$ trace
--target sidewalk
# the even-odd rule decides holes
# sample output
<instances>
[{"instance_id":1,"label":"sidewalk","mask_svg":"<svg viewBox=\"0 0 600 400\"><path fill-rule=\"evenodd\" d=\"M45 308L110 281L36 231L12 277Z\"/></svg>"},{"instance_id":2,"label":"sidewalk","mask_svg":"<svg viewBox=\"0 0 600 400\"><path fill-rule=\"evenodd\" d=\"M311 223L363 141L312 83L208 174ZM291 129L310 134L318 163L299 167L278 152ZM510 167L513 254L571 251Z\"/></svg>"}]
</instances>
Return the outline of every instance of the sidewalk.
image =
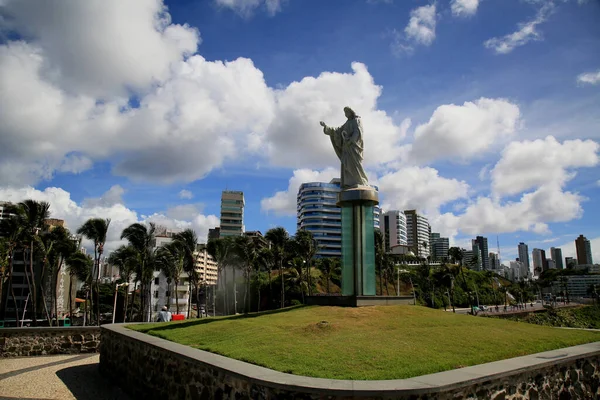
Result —
<instances>
[{"instance_id":1,"label":"sidewalk","mask_svg":"<svg viewBox=\"0 0 600 400\"><path fill-rule=\"evenodd\" d=\"M0 359L0 400L13 399L65 399L130 400L122 391L99 374L98 368L99 354L80 354L78 355L64 355Z\"/></svg>"}]
</instances>

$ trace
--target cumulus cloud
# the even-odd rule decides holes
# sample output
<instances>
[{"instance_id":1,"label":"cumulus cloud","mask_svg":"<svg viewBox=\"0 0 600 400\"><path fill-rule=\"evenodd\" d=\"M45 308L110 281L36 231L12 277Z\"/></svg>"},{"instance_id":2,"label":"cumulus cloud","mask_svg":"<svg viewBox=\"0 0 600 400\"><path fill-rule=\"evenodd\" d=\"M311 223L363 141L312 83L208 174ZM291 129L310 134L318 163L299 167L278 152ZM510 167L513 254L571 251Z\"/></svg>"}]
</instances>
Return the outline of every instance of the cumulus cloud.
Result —
<instances>
[{"instance_id":1,"label":"cumulus cloud","mask_svg":"<svg viewBox=\"0 0 600 400\"><path fill-rule=\"evenodd\" d=\"M179 198L184 199L191 199L193 198L193 194L191 191L184 189L183 189L178 193Z\"/></svg>"},{"instance_id":2,"label":"cumulus cloud","mask_svg":"<svg viewBox=\"0 0 600 400\"><path fill-rule=\"evenodd\" d=\"M335 178L339 178L339 169L331 168L327 168L321 171L306 169L295 170L292 177L290 178L287 190L276 192L273 196L261 199L261 210L267 212L273 212L278 216L295 216L297 209L297 196L300 185L307 182L328 182Z\"/></svg>"},{"instance_id":3,"label":"cumulus cloud","mask_svg":"<svg viewBox=\"0 0 600 400\"><path fill-rule=\"evenodd\" d=\"M284 89L276 91L274 117L265 134L258 140L266 147L269 159L273 165L295 168L323 168L339 164L330 141L318 124L321 119L331 126L341 126L346 120L343 111L344 106L350 106L361 116L365 132L364 136L365 148L364 158L367 166L383 163L397 159L400 152L400 141L404 138L408 125L396 126L389 115L385 112L377 109L377 100L381 94L382 88L376 84L363 63L352 63L352 73L339 73L325 72L316 77L306 77L298 82L293 82Z\"/></svg>"},{"instance_id":4,"label":"cumulus cloud","mask_svg":"<svg viewBox=\"0 0 600 400\"><path fill-rule=\"evenodd\" d=\"M196 204L184 204L168 208L165 213L167 217L177 220L188 221L193 220L200 212Z\"/></svg>"},{"instance_id":5,"label":"cumulus cloud","mask_svg":"<svg viewBox=\"0 0 600 400\"><path fill-rule=\"evenodd\" d=\"M54 0L39 2L32 0L7 0L3 6L4 19L0 20L4 28L20 33L44 53L44 71L51 80L59 82L59 86L76 93L111 98L115 93L124 94L130 89L143 90L154 82L163 80L168 76L170 65L195 52L200 41L198 30L185 25L172 24L170 16L162 0L96 0L69 2Z\"/></svg>"},{"instance_id":6,"label":"cumulus cloud","mask_svg":"<svg viewBox=\"0 0 600 400\"><path fill-rule=\"evenodd\" d=\"M475 15L477 11L479 4L479 0L451 0L451 11L454 16L463 17L467 17Z\"/></svg>"},{"instance_id":7,"label":"cumulus cloud","mask_svg":"<svg viewBox=\"0 0 600 400\"><path fill-rule=\"evenodd\" d=\"M481 98L473 102L466 102L462 105L442 105L435 110L428 122L420 125L415 129L414 138L410 155L413 160L420 163L429 162L440 159L449 159L466 161L474 157L483 155L490 147L503 137L512 135L516 130L520 117L520 111L518 106L504 99L497 99Z\"/></svg>"},{"instance_id":8,"label":"cumulus cloud","mask_svg":"<svg viewBox=\"0 0 600 400\"><path fill-rule=\"evenodd\" d=\"M418 209L427 212L436 210L442 205L455 200L467 197L469 188L468 184L463 181L441 177L436 169L431 168L407 167L384 175L378 178L377 183L380 191L385 197L381 207L385 210L395 210Z\"/></svg>"},{"instance_id":9,"label":"cumulus cloud","mask_svg":"<svg viewBox=\"0 0 600 400\"><path fill-rule=\"evenodd\" d=\"M505 54L509 53L516 48L525 45L531 41L542 40L542 36L536 27L546 21L554 9L554 3L550 1L543 4L537 12L535 17L532 20L519 24L518 30L502 37L496 37L489 39L484 42L484 47L491 49L498 54Z\"/></svg>"},{"instance_id":10,"label":"cumulus cloud","mask_svg":"<svg viewBox=\"0 0 600 400\"><path fill-rule=\"evenodd\" d=\"M600 70L593 72L581 73L583 74L578 75L577 80L578 83L584 85L595 85L600 84Z\"/></svg>"},{"instance_id":11,"label":"cumulus cloud","mask_svg":"<svg viewBox=\"0 0 600 400\"><path fill-rule=\"evenodd\" d=\"M269 15L273 16L274 15L281 10L281 6L282 0L215 0L216 4L222 7L231 9L244 18L250 17L257 8L263 6Z\"/></svg>"},{"instance_id":12,"label":"cumulus cloud","mask_svg":"<svg viewBox=\"0 0 600 400\"><path fill-rule=\"evenodd\" d=\"M110 207L119 204L124 204L122 196L126 191L119 185L114 185L99 198L88 198L83 200L83 206L88 208L99 207Z\"/></svg>"},{"instance_id":13,"label":"cumulus cloud","mask_svg":"<svg viewBox=\"0 0 600 400\"><path fill-rule=\"evenodd\" d=\"M391 45L392 51L395 55L412 54L416 45L421 45L428 46L432 44L436 36L436 25L437 21L436 10L436 3L431 5L423 6L411 10L409 21L403 32L393 31L393 40Z\"/></svg>"},{"instance_id":14,"label":"cumulus cloud","mask_svg":"<svg viewBox=\"0 0 600 400\"><path fill-rule=\"evenodd\" d=\"M122 203L107 200L107 194L101 197L107 201L85 201L80 205L71 199L70 193L60 188L49 187L41 191L28 186L18 189L0 188L0 198L5 201L18 202L28 199L50 202L50 217L64 219L68 228L74 233L88 218L111 218L105 249L107 254L125 242L120 240L121 231L131 224L138 222L143 223L154 222L167 227L182 229L191 228L195 230L201 242L206 240L208 229L219 225L219 220L217 216L197 214L189 220L181 220L159 213L148 216L141 216L135 211L128 208ZM117 186L113 186L107 193L116 193L120 191ZM84 242L87 248L91 244Z\"/></svg>"},{"instance_id":15,"label":"cumulus cloud","mask_svg":"<svg viewBox=\"0 0 600 400\"><path fill-rule=\"evenodd\" d=\"M571 169L596 166L600 161L598 153L600 145L592 140L567 140L562 143L558 142L554 137L549 136L544 139L539 139L532 141L512 142L503 150L501 158L491 172L493 194L500 196L517 194L535 187L552 184L562 187L575 176Z\"/></svg>"}]
</instances>

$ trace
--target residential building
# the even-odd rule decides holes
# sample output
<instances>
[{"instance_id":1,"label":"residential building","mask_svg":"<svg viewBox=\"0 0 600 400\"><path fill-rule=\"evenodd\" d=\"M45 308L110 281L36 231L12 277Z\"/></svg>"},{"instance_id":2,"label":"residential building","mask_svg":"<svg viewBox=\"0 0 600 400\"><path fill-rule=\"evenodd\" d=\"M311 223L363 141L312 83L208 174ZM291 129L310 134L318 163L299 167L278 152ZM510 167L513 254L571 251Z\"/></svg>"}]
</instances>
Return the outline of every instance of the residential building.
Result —
<instances>
[{"instance_id":1,"label":"residential building","mask_svg":"<svg viewBox=\"0 0 600 400\"><path fill-rule=\"evenodd\" d=\"M571 299L579 297L591 297L591 295L588 291L591 285L600 285L600 275L596 274L589 275L570 275L566 276L567 281L566 284L566 288L570 298ZM558 295L565 290L565 284L561 282L553 282L551 291L554 295Z\"/></svg>"},{"instance_id":2,"label":"residential building","mask_svg":"<svg viewBox=\"0 0 600 400\"><path fill-rule=\"evenodd\" d=\"M533 267L535 276L539 276L542 272L549 268L548 267L545 251L541 249L534 248L532 252L533 263Z\"/></svg>"},{"instance_id":3,"label":"residential building","mask_svg":"<svg viewBox=\"0 0 600 400\"><path fill-rule=\"evenodd\" d=\"M556 265L555 261L551 259L547 259L546 262L547 260L548 269L556 269Z\"/></svg>"},{"instance_id":4,"label":"residential building","mask_svg":"<svg viewBox=\"0 0 600 400\"><path fill-rule=\"evenodd\" d=\"M201 283L204 285L208 285L213 286L217 284L218 274L218 264L214 259L208 252L205 244L199 244L195 253L196 260L195 264L195 268L196 272L200 274L199 278Z\"/></svg>"},{"instance_id":5,"label":"residential building","mask_svg":"<svg viewBox=\"0 0 600 400\"><path fill-rule=\"evenodd\" d=\"M472 269L477 270L482 270L483 262L482 251L477 240L473 239L472 242L472 246L471 255L470 259L464 258L466 262L466 265Z\"/></svg>"},{"instance_id":6,"label":"residential building","mask_svg":"<svg viewBox=\"0 0 600 400\"><path fill-rule=\"evenodd\" d=\"M572 257L565 257L565 267L568 268L574 268L578 263L577 259Z\"/></svg>"},{"instance_id":7,"label":"residential building","mask_svg":"<svg viewBox=\"0 0 600 400\"><path fill-rule=\"evenodd\" d=\"M383 213L381 220L381 225L385 243L385 251L390 252L392 247L399 245L407 245L407 239L406 216L402 211L394 210Z\"/></svg>"},{"instance_id":8,"label":"residential building","mask_svg":"<svg viewBox=\"0 0 600 400\"><path fill-rule=\"evenodd\" d=\"M576 248L577 258L579 264L593 264L592 254L590 241L581 234L575 241Z\"/></svg>"},{"instance_id":9,"label":"residential building","mask_svg":"<svg viewBox=\"0 0 600 400\"><path fill-rule=\"evenodd\" d=\"M521 261L530 271L531 269L529 254L528 245L522 242L520 242L518 246L518 255L519 261Z\"/></svg>"},{"instance_id":10,"label":"residential building","mask_svg":"<svg viewBox=\"0 0 600 400\"><path fill-rule=\"evenodd\" d=\"M551 258L554 262L555 263L556 269L564 269L563 259L562 255L562 251L561 248L550 247L552 248L550 250Z\"/></svg>"},{"instance_id":11,"label":"residential building","mask_svg":"<svg viewBox=\"0 0 600 400\"><path fill-rule=\"evenodd\" d=\"M432 260L438 261L442 261L448 259L449 242L449 238L441 237L439 233L432 232L430 236L430 240L431 254Z\"/></svg>"},{"instance_id":12,"label":"residential building","mask_svg":"<svg viewBox=\"0 0 600 400\"><path fill-rule=\"evenodd\" d=\"M337 178L327 182L311 182L303 183L298 190L297 199L297 230L305 229L313 234L319 246L316 257L341 257L341 209L336 205L341 181ZM379 228L380 208L376 205L373 210L374 228ZM377 190L377 186L372 186Z\"/></svg>"},{"instance_id":13,"label":"residential building","mask_svg":"<svg viewBox=\"0 0 600 400\"><path fill-rule=\"evenodd\" d=\"M208 240L219 239L220 237L220 227L216 227L214 228L210 228L208 232Z\"/></svg>"},{"instance_id":14,"label":"residential building","mask_svg":"<svg viewBox=\"0 0 600 400\"><path fill-rule=\"evenodd\" d=\"M491 269L490 264L488 246L488 241L486 237L478 236L477 236L475 240L477 243L481 253L481 265L484 270L488 270Z\"/></svg>"},{"instance_id":15,"label":"residential building","mask_svg":"<svg viewBox=\"0 0 600 400\"><path fill-rule=\"evenodd\" d=\"M525 279L529 279L529 272L527 268L523 262L519 261L510 261L509 267L506 271L506 278L514 282L516 282Z\"/></svg>"},{"instance_id":16,"label":"residential building","mask_svg":"<svg viewBox=\"0 0 600 400\"><path fill-rule=\"evenodd\" d=\"M220 237L233 236L241 236L244 230L243 220L244 212L244 195L242 191L232 191L226 190L222 192L221 200L220 232L219 233Z\"/></svg>"},{"instance_id":17,"label":"residential building","mask_svg":"<svg viewBox=\"0 0 600 400\"><path fill-rule=\"evenodd\" d=\"M407 233L407 245L413 248L416 256L423 258L427 258L430 254L430 227L427 218L417 212L417 210L405 210L404 213L406 217Z\"/></svg>"},{"instance_id":18,"label":"residential building","mask_svg":"<svg viewBox=\"0 0 600 400\"><path fill-rule=\"evenodd\" d=\"M259 249L266 248L270 248L270 242L266 239L264 237L260 231L245 231L244 235L249 237L254 240L257 245Z\"/></svg>"}]
</instances>

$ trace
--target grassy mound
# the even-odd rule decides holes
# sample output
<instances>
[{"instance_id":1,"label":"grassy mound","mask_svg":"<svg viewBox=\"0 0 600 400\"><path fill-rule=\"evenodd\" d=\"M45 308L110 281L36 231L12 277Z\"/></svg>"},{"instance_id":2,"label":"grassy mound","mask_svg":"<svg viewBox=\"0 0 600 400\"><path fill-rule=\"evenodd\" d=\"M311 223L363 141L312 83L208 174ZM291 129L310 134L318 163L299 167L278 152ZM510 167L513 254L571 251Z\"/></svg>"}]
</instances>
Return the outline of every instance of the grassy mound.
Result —
<instances>
[{"instance_id":1,"label":"grassy mound","mask_svg":"<svg viewBox=\"0 0 600 400\"><path fill-rule=\"evenodd\" d=\"M565 330L510 321L461 315L416 306L382 306L358 308L326 307L299 307L286 310L242 316L156 324L132 325L131 328L175 342L283 372L320 378L370 380L407 378L432 373L600 340L600 334L595 332Z\"/></svg>"}]
</instances>

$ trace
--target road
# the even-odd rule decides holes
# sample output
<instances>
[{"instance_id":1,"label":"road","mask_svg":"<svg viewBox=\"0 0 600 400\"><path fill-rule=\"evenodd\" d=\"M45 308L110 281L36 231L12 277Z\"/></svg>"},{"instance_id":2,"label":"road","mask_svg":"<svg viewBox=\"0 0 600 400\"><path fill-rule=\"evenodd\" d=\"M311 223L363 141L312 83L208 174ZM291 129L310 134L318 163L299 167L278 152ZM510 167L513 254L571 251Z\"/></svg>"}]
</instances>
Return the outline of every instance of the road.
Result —
<instances>
[{"instance_id":1,"label":"road","mask_svg":"<svg viewBox=\"0 0 600 400\"><path fill-rule=\"evenodd\" d=\"M495 306L487 306L490 310L486 312L479 312L478 315L499 315L520 313L540 310L544 308L542 303L534 303L532 308L529 302L526 308L521 309L509 307L507 307L507 311L503 311L503 306L499 306L499 310L497 313L495 310ZM465 314L469 313L470 309L468 308L457 308L455 313ZM557 305L558 308L567 307L571 307L577 304L572 303L568 305L561 304ZM452 312L452 308L448 308L446 311Z\"/></svg>"}]
</instances>

